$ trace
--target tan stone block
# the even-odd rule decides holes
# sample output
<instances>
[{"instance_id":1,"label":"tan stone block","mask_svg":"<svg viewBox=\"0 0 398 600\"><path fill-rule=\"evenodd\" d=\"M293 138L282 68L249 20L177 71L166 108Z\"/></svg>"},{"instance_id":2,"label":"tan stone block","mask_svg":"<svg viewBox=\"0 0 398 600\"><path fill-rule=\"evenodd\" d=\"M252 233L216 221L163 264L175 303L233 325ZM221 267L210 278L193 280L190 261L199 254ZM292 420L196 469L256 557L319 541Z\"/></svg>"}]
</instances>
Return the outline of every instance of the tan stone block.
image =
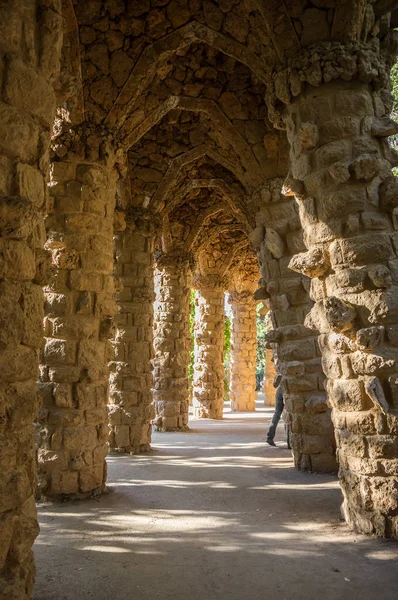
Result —
<instances>
[{"instance_id":1,"label":"tan stone block","mask_svg":"<svg viewBox=\"0 0 398 600\"><path fill-rule=\"evenodd\" d=\"M18 158L23 161L29 161L36 158L38 153L38 128L34 121L24 114L20 112L15 107L0 102L0 129L2 132L0 139L0 148L4 154Z\"/></svg>"},{"instance_id":2,"label":"tan stone block","mask_svg":"<svg viewBox=\"0 0 398 600\"><path fill-rule=\"evenodd\" d=\"M15 524L18 516L14 513L5 513L2 517L0 524L0 534L2 542L0 549L0 569L3 569L6 560L10 550Z\"/></svg>"},{"instance_id":3,"label":"tan stone block","mask_svg":"<svg viewBox=\"0 0 398 600\"><path fill-rule=\"evenodd\" d=\"M72 301L71 296L64 294L45 292L45 313L48 315L61 315L70 314L72 307Z\"/></svg>"},{"instance_id":4,"label":"tan stone block","mask_svg":"<svg viewBox=\"0 0 398 600\"><path fill-rule=\"evenodd\" d=\"M93 467L89 469L80 471L79 474L79 481L80 491L84 493L86 492L90 492L102 487L105 483L106 472L105 471L104 465L103 463Z\"/></svg>"},{"instance_id":5,"label":"tan stone block","mask_svg":"<svg viewBox=\"0 0 398 600\"><path fill-rule=\"evenodd\" d=\"M105 405L107 389L107 384L105 383L99 385L95 383L79 383L75 386L76 398L78 404L78 408L82 410L92 410L99 406Z\"/></svg>"},{"instance_id":6,"label":"tan stone block","mask_svg":"<svg viewBox=\"0 0 398 600\"><path fill-rule=\"evenodd\" d=\"M70 282L71 288L75 290L97 292L101 291L102 285L103 280L101 275L97 273L86 272L79 270L73 270L70 274Z\"/></svg>"},{"instance_id":7,"label":"tan stone block","mask_svg":"<svg viewBox=\"0 0 398 600\"><path fill-rule=\"evenodd\" d=\"M126 448L130 446L130 429L128 425L117 425L113 428L114 432L114 436L115 442L116 447L122 448L124 447Z\"/></svg>"},{"instance_id":8,"label":"tan stone block","mask_svg":"<svg viewBox=\"0 0 398 600\"><path fill-rule=\"evenodd\" d=\"M72 386L67 383L58 383L53 386L53 390L54 400L57 407L64 408L72 408L73 406Z\"/></svg>"},{"instance_id":9,"label":"tan stone block","mask_svg":"<svg viewBox=\"0 0 398 600\"><path fill-rule=\"evenodd\" d=\"M6 239L0 239L0 266L2 267L3 277L9 278L15 280L25 280L30 281L34 278L36 270L36 264L34 252L32 250L25 241L21 241Z\"/></svg>"},{"instance_id":10,"label":"tan stone block","mask_svg":"<svg viewBox=\"0 0 398 600\"><path fill-rule=\"evenodd\" d=\"M105 405L104 407L93 409L95 410L86 410L85 413L86 423L89 425L94 425L105 422L107 419L107 413Z\"/></svg>"},{"instance_id":11,"label":"tan stone block","mask_svg":"<svg viewBox=\"0 0 398 600\"><path fill-rule=\"evenodd\" d=\"M54 382L65 383L71 383L78 382L80 378L81 371L80 367L70 365L66 366L61 365L54 367L50 367L49 372L49 377L50 381Z\"/></svg>"},{"instance_id":12,"label":"tan stone block","mask_svg":"<svg viewBox=\"0 0 398 600\"><path fill-rule=\"evenodd\" d=\"M48 365L71 365L75 363L76 350L76 346L75 342L53 338L46 338L44 349L44 357Z\"/></svg>"},{"instance_id":13,"label":"tan stone block","mask_svg":"<svg viewBox=\"0 0 398 600\"><path fill-rule=\"evenodd\" d=\"M11 57L8 63L6 74L5 89L5 95L9 103L24 111L30 112L44 121L49 125L53 123L55 104L55 98L53 89L44 78L29 67L21 60L17 57Z\"/></svg>"},{"instance_id":14,"label":"tan stone block","mask_svg":"<svg viewBox=\"0 0 398 600\"><path fill-rule=\"evenodd\" d=\"M27 164L19 163L18 162L16 170L16 178L17 192L21 198L24 198L33 204L35 208L40 209L43 207L45 196L45 188L43 175L36 169Z\"/></svg>"},{"instance_id":15,"label":"tan stone block","mask_svg":"<svg viewBox=\"0 0 398 600\"><path fill-rule=\"evenodd\" d=\"M51 487L50 494L54 496L59 495L66 494L77 494L79 491L78 477L78 473L73 471L54 472L51 478Z\"/></svg>"}]
</instances>

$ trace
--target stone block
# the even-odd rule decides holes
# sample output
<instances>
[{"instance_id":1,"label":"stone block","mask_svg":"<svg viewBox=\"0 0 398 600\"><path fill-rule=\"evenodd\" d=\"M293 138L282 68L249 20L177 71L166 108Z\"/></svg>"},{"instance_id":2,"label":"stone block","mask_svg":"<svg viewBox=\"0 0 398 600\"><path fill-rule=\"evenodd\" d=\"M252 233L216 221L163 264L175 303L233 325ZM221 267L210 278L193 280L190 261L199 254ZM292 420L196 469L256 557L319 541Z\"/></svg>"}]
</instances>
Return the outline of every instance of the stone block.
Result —
<instances>
[{"instance_id":1,"label":"stone block","mask_svg":"<svg viewBox=\"0 0 398 600\"><path fill-rule=\"evenodd\" d=\"M46 338L44 349L44 355L47 365L73 365L75 361L76 351L76 347L74 342L52 338Z\"/></svg>"},{"instance_id":2,"label":"stone block","mask_svg":"<svg viewBox=\"0 0 398 600\"><path fill-rule=\"evenodd\" d=\"M34 121L14 107L0 102L0 129L2 132L0 139L0 150L7 156L11 156L22 161L29 161L36 157L38 153L38 147L39 131L37 126Z\"/></svg>"},{"instance_id":3,"label":"stone block","mask_svg":"<svg viewBox=\"0 0 398 600\"><path fill-rule=\"evenodd\" d=\"M100 463L100 464L90 468L91 469L86 469L79 472L79 483L80 491L84 493L92 492L98 489L103 487L105 483L106 472L104 466L104 462Z\"/></svg>"},{"instance_id":4,"label":"stone block","mask_svg":"<svg viewBox=\"0 0 398 600\"><path fill-rule=\"evenodd\" d=\"M45 197L45 188L43 176L41 172L27 164L18 163L16 169L16 178L17 192L20 197L31 202L34 207L39 211L43 208Z\"/></svg>"},{"instance_id":5,"label":"stone block","mask_svg":"<svg viewBox=\"0 0 398 600\"><path fill-rule=\"evenodd\" d=\"M53 472L51 479L51 484L50 495L53 496L73 494L77 494L79 491L78 477L78 473L74 471L63 471L59 472Z\"/></svg>"}]
</instances>

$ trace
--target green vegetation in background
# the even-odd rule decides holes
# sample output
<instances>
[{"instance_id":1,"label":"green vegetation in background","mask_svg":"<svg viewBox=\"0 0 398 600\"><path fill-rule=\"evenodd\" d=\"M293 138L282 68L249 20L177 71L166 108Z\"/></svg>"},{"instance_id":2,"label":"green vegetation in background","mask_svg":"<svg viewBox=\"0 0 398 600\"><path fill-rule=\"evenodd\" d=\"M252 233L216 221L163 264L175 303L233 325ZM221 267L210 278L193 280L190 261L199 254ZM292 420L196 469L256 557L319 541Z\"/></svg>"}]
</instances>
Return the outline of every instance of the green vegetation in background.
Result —
<instances>
[{"instance_id":1,"label":"green vegetation in background","mask_svg":"<svg viewBox=\"0 0 398 600\"><path fill-rule=\"evenodd\" d=\"M257 389L260 389L260 386L265 374L265 355L266 333L266 329L264 317L260 313L261 307L262 309L262 304L258 304L256 310L257 338L256 375L256 379Z\"/></svg>"},{"instance_id":2,"label":"green vegetation in background","mask_svg":"<svg viewBox=\"0 0 398 600\"><path fill-rule=\"evenodd\" d=\"M194 333L195 311L195 291L191 289L190 298L190 313L189 317L190 335L191 342L190 359L188 370L188 376L189 380L190 388L192 388L192 384L194 369Z\"/></svg>"},{"instance_id":3,"label":"green vegetation in background","mask_svg":"<svg viewBox=\"0 0 398 600\"><path fill-rule=\"evenodd\" d=\"M390 74L391 87L393 99L392 113L391 116L396 122L398 119L398 61L393 67ZM389 138L390 143L392 147L398 150L398 135L394 135ZM393 167L392 171L395 176L398 176L398 167Z\"/></svg>"},{"instance_id":4,"label":"green vegetation in background","mask_svg":"<svg viewBox=\"0 0 398 600\"><path fill-rule=\"evenodd\" d=\"M231 318L225 314L224 321L225 324L224 329L224 401L227 401L229 398L230 376L230 367L231 345Z\"/></svg>"}]
</instances>

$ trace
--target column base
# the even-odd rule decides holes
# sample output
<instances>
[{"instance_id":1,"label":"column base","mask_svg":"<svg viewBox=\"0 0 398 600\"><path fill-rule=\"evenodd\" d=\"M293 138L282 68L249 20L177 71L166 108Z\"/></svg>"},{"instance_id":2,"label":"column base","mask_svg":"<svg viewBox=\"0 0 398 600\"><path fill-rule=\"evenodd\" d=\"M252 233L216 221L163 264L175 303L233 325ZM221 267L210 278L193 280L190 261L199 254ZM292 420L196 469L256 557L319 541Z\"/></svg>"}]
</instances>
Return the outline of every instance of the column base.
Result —
<instances>
[{"instance_id":1,"label":"column base","mask_svg":"<svg viewBox=\"0 0 398 600\"><path fill-rule=\"evenodd\" d=\"M223 420L223 409L214 411L207 410L203 405L199 404L193 407L193 414L194 418L199 419Z\"/></svg>"},{"instance_id":2,"label":"column base","mask_svg":"<svg viewBox=\"0 0 398 600\"><path fill-rule=\"evenodd\" d=\"M231 411L234 412L255 412L256 408L255 403L236 402L232 401L231 402Z\"/></svg>"},{"instance_id":3,"label":"column base","mask_svg":"<svg viewBox=\"0 0 398 600\"><path fill-rule=\"evenodd\" d=\"M63 494L49 495L39 494L38 502L42 502L56 504L62 502L89 500L93 498L97 498L104 495L107 495L111 491L104 483L104 485L87 492L71 493L67 493Z\"/></svg>"},{"instance_id":4,"label":"column base","mask_svg":"<svg viewBox=\"0 0 398 600\"><path fill-rule=\"evenodd\" d=\"M183 425L181 426L170 427L164 426L155 426L155 431L162 433L167 432L186 432L190 431L190 427L187 425Z\"/></svg>"},{"instance_id":5,"label":"column base","mask_svg":"<svg viewBox=\"0 0 398 600\"><path fill-rule=\"evenodd\" d=\"M151 452L153 449L150 444L143 444L138 446L118 447L110 448L110 452L116 454L134 455L141 454L149 452Z\"/></svg>"}]
</instances>

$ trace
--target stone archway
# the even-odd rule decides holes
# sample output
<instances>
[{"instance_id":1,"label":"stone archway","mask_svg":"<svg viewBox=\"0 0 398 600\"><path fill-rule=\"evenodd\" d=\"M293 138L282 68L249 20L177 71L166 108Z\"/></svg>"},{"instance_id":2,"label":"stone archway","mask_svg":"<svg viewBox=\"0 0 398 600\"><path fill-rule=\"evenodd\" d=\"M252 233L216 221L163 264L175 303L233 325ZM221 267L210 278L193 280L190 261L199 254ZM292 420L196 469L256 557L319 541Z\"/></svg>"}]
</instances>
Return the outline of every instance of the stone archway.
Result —
<instances>
[{"instance_id":1,"label":"stone archway","mask_svg":"<svg viewBox=\"0 0 398 600\"><path fill-rule=\"evenodd\" d=\"M124 3L24 0L21 5L1 7L4 78L0 116L4 133L0 143L2 161L1 264L2 348L1 423L4 449L2 525L5 540L1 566L1 592L10 597L29 598L35 574L30 546L37 532L33 497L36 477L32 422L40 420L39 474L43 493L55 498L92 495L105 489L106 477L108 376L111 368L111 444L122 453L148 450L153 411L151 390L154 385L160 428L186 427L187 300L191 272L199 265L200 275L229 274L248 236L258 255L262 279L256 297L270 300L273 328L267 338L285 382L286 405L292 419L295 466L304 470L334 470L334 431L346 521L357 531L397 537L397 472L396 237L397 185L390 168L398 162L386 139L397 127L390 119L389 71L397 53L395 3L366 1L313 3L239 2L165 2L155 9L149 1ZM164 305L155 320L160 340L152 357L153 260L157 263L158 303ZM41 400L37 398L36 381L41 346ZM42 287L46 296L44 333L42 329ZM51 152L51 186L44 187ZM57 106L52 146L49 139Z\"/></svg>"}]
</instances>

